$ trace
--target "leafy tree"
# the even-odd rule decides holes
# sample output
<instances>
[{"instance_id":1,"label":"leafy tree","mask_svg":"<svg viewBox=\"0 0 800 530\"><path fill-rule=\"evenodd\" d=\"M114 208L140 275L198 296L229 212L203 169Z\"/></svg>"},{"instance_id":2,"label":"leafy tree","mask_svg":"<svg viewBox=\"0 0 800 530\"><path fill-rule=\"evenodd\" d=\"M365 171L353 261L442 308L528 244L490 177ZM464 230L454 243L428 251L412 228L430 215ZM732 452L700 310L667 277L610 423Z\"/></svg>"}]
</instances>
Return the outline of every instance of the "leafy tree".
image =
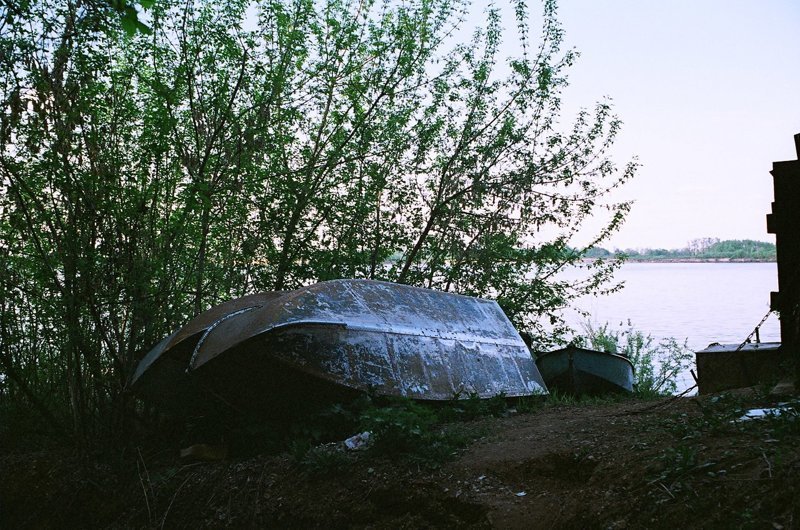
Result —
<instances>
[{"instance_id":1,"label":"leafy tree","mask_svg":"<svg viewBox=\"0 0 800 530\"><path fill-rule=\"evenodd\" d=\"M751 259L762 260L770 259L774 260L776 257L776 249L774 244L766 242L750 240L727 240L723 241L717 241L708 247L702 255L715 258Z\"/></svg>"},{"instance_id":2,"label":"leafy tree","mask_svg":"<svg viewBox=\"0 0 800 530\"><path fill-rule=\"evenodd\" d=\"M488 8L486 25L464 43L453 39L469 6L463 0L428 0L398 4L364 0L227 0L219 2L139 2L148 9L141 21L133 3L53 3L41 0L6 6L0 14L0 252L6 265L0 272L0 370L4 374L2 400L27 402L54 426L70 431L79 442L122 434L135 407L126 388L136 361L157 341L194 314L219 301L258 290L282 290L339 276L382 279L497 299L515 323L534 332L541 342L553 341L565 327L554 313L579 295L608 292L615 261L580 262L587 249L568 246L584 220L601 208L609 211L609 223L588 245L599 246L622 222L630 204L610 202L607 195L635 173L635 162L618 169L607 154L621 126L607 101L579 114L571 128L560 125L560 94L577 53L561 49L563 37L553 0L544 2L541 31L531 29L525 1L513 1L515 34L504 36L501 9ZM559 279L558 272L571 264L586 268L584 280L572 284ZM503 38L521 42L519 57L501 57Z\"/></svg>"},{"instance_id":3,"label":"leafy tree","mask_svg":"<svg viewBox=\"0 0 800 530\"><path fill-rule=\"evenodd\" d=\"M694 239L688 243L687 250L693 254L700 254L705 252L713 245L721 241L717 238L700 238L698 239Z\"/></svg>"},{"instance_id":4,"label":"leafy tree","mask_svg":"<svg viewBox=\"0 0 800 530\"><path fill-rule=\"evenodd\" d=\"M604 248L598 247L593 247L585 251L584 256L586 258L610 258L614 257L614 253Z\"/></svg>"}]
</instances>

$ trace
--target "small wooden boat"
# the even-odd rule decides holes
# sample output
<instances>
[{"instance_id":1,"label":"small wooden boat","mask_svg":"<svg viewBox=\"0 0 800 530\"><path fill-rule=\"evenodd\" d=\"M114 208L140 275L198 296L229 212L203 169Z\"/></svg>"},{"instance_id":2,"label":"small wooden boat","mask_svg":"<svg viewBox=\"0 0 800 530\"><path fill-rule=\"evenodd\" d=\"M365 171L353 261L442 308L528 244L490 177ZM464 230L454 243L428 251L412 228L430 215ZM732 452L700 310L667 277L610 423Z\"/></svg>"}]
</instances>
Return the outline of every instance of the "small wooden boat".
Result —
<instances>
[{"instance_id":1,"label":"small wooden boat","mask_svg":"<svg viewBox=\"0 0 800 530\"><path fill-rule=\"evenodd\" d=\"M617 392L633 392L634 370L631 360L621 355L569 346L565 348L541 354L536 358L536 364L548 388L566 393L596 395Z\"/></svg>"},{"instance_id":2,"label":"small wooden boat","mask_svg":"<svg viewBox=\"0 0 800 530\"><path fill-rule=\"evenodd\" d=\"M131 381L135 391L145 398L159 401L173 408L192 408L210 397L237 410L291 411L302 405L330 402L363 392L431 401L449 400L457 396L476 395L485 399L502 393L510 397L547 393L546 387L523 340L494 301L383 282L364 280L333 280L287 292L264 293L233 300L204 312L156 346L140 363Z\"/></svg>"}]
</instances>

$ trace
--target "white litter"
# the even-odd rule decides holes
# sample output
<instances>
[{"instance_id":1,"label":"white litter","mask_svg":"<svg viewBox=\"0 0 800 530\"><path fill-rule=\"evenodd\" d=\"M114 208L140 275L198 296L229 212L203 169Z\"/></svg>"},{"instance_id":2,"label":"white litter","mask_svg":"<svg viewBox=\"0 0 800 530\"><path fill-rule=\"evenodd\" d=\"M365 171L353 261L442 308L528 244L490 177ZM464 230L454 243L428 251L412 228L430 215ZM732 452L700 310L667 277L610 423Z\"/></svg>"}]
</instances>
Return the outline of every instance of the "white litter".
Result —
<instances>
[{"instance_id":1,"label":"white litter","mask_svg":"<svg viewBox=\"0 0 800 530\"><path fill-rule=\"evenodd\" d=\"M344 441L345 447L350 450L361 450L367 448L370 442L371 432L365 430L365 432L357 434L349 438Z\"/></svg>"},{"instance_id":2,"label":"white litter","mask_svg":"<svg viewBox=\"0 0 800 530\"><path fill-rule=\"evenodd\" d=\"M738 421L747 421L769 417L779 416L782 414L794 412L794 403L782 402L784 403L778 403L775 407L769 408L757 408L748 410L745 414L738 418Z\"/></svg>"}]
</instances>

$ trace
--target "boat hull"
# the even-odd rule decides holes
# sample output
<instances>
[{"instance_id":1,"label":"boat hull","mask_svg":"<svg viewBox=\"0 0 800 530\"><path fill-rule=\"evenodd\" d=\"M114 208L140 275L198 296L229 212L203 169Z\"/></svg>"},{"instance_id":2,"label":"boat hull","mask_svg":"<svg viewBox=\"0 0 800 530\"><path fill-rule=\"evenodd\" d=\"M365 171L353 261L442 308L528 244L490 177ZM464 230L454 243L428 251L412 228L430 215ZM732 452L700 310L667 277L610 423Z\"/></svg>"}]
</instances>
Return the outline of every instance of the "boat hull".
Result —
<instances>
[{"instance_id":1,"label":"boat hull","mask_svg":"<svg viewBox=\"0 0 800 530\"><path fill-rule=\"evenodd\" d=\"M208 407L207 396L187 375L187 368L192 355L198 344L207 333L230 315L235 315L242 311L263 307L287 293L287 291L273 291L253 294L231 300L215 306L198 315L153 347L139 363L131 379L131 385L136 393L150 401L168 408L178 408L183 411L202 412Z\"/></svg>"},{"instance_id":2,"label":"boat hull","mask_svg":"<svg viewBox=\"0 0 800 530\"><path fill-rule=\"evenodd\" d=\"M633 392L634 373L633 366L627 358L620 355L572 347L542 354L537 358L536 363L541 374L549 389L572 394L599 395L609 393Z\"/></svg>"},{"instance_id":3,"label":"boat hull","mask_svg":"<svg viewBox=\"0 0 800 530\"><path fill-rule=\"evenodd\" d=\"M360 393L434 401L473 396L487 398L502 394L511 397L546 393L546 387L525 344L495 302L390 283L361 280L335 280L292 291L251 309L242 308L221 317L205 328L187 357L185 351L181 357L185 373L179 379L194 386L199 392L237 410L253 409L276 412L342 399ZM176 373L146 378L148 367L140 371L139 380L159 381L140 394L154 394ZM168 346L156 356L170 355ZM170 394L174 405L183 401Z\"/></svg>"}]
</instances>

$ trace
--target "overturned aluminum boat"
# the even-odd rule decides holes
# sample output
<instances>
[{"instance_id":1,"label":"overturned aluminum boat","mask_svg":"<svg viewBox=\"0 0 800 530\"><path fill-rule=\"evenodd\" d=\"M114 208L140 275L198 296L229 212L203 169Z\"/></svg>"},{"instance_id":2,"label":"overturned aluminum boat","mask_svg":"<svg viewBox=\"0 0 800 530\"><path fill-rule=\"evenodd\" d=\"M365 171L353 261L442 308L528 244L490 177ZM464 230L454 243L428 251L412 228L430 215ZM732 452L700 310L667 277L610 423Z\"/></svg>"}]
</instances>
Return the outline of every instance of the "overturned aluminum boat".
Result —
<instances>
[{"instance_id":1,"label":"overturned aluminum boat","mask_svg":"<svg viewBox=\"0 0 800 530\"><path fill-rule=\"evenodd\" d=\"M549 389L571 394L601 395L607 393L633 392L634 370L631 360L621 355L569 346L565 348L541 354L536 358L536 364Z\"/></svg>"},{"instance_id":2,"label":"overturned aluminum boat","mask_svg":"<svg viewBox=\"0 0 800 530\"><path fill-rule=\"evenodd\" d=\"M547 393L546 387L523 340L497 304L493 301L384 282L365 280L333 280L286 292L261 293L231 301L206 311L157 345L140 363L132 379L133 388L143 397L157 400L173 408L190 408L209 398L238 410L291 411L301 406L333 401L364 392L382 395L436 401L471 395L487 398L503 393L509 397Z\"/></svg>"}]
</instances>

